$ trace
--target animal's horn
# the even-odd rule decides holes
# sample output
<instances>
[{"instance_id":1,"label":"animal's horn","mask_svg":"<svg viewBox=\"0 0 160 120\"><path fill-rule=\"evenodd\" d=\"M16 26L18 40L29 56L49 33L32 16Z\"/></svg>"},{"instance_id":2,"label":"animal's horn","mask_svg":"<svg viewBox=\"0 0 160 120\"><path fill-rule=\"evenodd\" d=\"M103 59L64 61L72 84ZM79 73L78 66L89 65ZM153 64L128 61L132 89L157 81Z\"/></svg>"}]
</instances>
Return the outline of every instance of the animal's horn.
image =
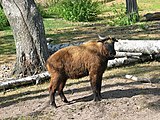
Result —
<instances>
[{"instance_id":1,"label":"animal's horn","mask_svg":"<svg viewBox=\"0 0 160 120\"><path fill-rule=\"evenodd\" d=\"M98 34L99 39L102 40L102 41L107 39L107 37L103 37Z\"/></svg>"}]
</instances>

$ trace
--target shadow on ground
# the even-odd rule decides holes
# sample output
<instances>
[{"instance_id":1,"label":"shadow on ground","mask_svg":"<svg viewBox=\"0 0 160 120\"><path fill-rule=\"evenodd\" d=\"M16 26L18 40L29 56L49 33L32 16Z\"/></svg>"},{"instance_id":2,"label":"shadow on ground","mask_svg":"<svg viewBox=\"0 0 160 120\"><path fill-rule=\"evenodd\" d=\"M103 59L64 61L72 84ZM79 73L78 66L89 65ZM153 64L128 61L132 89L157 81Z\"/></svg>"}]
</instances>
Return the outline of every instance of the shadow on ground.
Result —
<instances>
[{"instance_id":1,"label":"shadow on ground","mask_svg":"<svg viewBox=\"0 0 160 120\"><path fill-rule=\"evenodd\" d=\"M55 31L54 34L47 34L47 37L51 37L52 38L59 43L67 41L67 42L78 41L83 41L94 40L98 39L97 34L100 34L106 36L111 36L115 37L119 39L128 39L141 40L139 39L148 40L158 40L160 39L160 35L158 34L160 31L160 21L155 21L151 23L142 23L137 25L125 26L116 26L110 27L105 24L100 24L100 23L88 25L86 25L79 27Z\"/></svg>"},{"instance_id":2,"label":"shadow on ground","mask_svg":"<svg viewBox=\"0 0 160 120\"><path fill-rule=\"evenodd\" d=\"M134 89L130 89L122 90L116 89L118 90L114 90L103 92L102 95L103 99L108 99L121 98L126 97L130 98L137 95L147 95L149 94L158 95L159 97L160 93L160 88L152 88L140 89L136 88ZM81 102L85 102L90 101L94 98L93 97L92 95L88 95L90 96L86 96L82 98L75 99L72 101Z\"/></svg>"},{"instance_id":3,"label":"shadow on ground","mask_svg":"<svg viewBox=\"0 0 160 120\"><path fill-rule=\"evenodd\" d=\"M160 88L149 88L141 89L136 88L132 89L120 90L121 89L107 91L103 92L102 95L103 99L109 99L120 98L127 97L129 98L138 95L146 95L151 94L156 95L160 95ZM1 103L0 104L0 108L2 107L6 107L19 102L20 101L25 101L40 98L44 98L49 96L48 92L47 94L47 89L43 89L41 90L29 91L22 93L12 95L5 97L0 97L0 101L6 101ZM80 93L82 92L91 91L91 87L90 86L86 86L86 87L77 88L73 88L71 91L70 89L63 92L66 94ZM143 84L140 82L133 82L129 83L124 83L108 84L101 87L103 88L108 88L118 86L134 85ZM80 102L84 102L91 101L93 98L92 94L87 96L78 98L73 100L73 101ZM84 80L83 83L85 82L89 82L88 80ZM43 92L45 93L39 95L38 93L40 93ZM79 84L82 82L78 82L75 84ZM29 96L30 95L32 96Z\"/></svg>"}]
</instances>

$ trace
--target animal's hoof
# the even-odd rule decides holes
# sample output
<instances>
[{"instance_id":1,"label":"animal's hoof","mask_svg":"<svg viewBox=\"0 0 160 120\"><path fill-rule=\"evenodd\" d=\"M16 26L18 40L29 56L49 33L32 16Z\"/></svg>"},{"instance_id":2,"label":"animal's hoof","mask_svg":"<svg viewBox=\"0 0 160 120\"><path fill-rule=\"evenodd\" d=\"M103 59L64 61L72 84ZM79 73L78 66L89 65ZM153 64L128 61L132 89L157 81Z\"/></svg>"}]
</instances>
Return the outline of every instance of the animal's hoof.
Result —
<instances>
[{"instance_id":1,"label":"animal's hoof","mask_svg":"<svg viewBox=\"0 0 160 120\"><path fill-rule=\"evenodd\" d=\"M65 103L69 103L67 99L65 98L61 98L61 100Z\"/></svg>"},{"instance_id":2,"label":"animal's hoof","mask_svg":"<svg viewBox=\"0 0 160 120\"><path fill-rule=\"evenodd\" d=\"M101 95L100 94L99 98L101 101L103 99Z\"/></svg>"},{"instance_id":3,"label":"animal's hoof","mask_svg":"<svg viewBox=\"0 0 160 120\"><path fill-rule=\"evenodd\" d=\"M68 103L70 102L66 99L64 99L63 101L64 103Z\"/></svg>"},{"instance_id":4,"label":"animal's hoof","mask_svg":"<svg viewBox=\"0 0 160 120\"><path fill-rule=\"evenodd\" d=\"M95 100L93 101L97 102L102 100L102 98L98 97L97 97L93 99Z\"/></svg>"},{"instance_id":5,"label":"animal's hoof","mask_svg":"<svg viewBox=\"0 0 160 120\"><path fill-rule=\"evenodd\" d=\"M52 102L49 104L55 108L57 108L56 104Z\"/></svg>"}]
</instances>

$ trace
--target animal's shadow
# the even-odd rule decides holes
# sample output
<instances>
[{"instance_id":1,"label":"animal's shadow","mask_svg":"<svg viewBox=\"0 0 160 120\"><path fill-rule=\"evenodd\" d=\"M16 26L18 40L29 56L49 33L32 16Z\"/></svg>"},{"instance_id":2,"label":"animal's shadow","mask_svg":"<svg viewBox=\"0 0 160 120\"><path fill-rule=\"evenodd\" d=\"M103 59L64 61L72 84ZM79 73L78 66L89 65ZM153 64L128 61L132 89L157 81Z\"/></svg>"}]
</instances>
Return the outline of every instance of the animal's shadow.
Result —
<instances>
[{"instance_id":1,"label":"animal's shadow","mask_svg":"<svg viewBox=\"0 0 160 120\"><path fill-rule=\"evenodd\" d=\"M134 88L135 89L130 89L122 90L118 89L116 90L106 91L102 93L101 94L103 99L108 99L121 98L126 97L130 98L137 95L146 95L151 94L156 95L160 95L160 88L148 88L144 89ZM80 102L84 102L91 101L93 99L93 95L89 95L87 96L78 98L73 100L73 101Z\"/></svg>"}]
</instances>

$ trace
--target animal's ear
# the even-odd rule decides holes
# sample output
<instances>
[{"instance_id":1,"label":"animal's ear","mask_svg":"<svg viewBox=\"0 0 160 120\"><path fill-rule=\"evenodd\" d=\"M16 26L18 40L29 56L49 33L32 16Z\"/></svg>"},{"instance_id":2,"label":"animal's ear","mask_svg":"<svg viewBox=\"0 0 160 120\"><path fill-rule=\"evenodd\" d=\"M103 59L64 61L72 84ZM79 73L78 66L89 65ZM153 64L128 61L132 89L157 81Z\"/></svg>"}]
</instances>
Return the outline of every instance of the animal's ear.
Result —
<instances>
[{"instance_id":1,"label":"animal's ear","mask_svg":"<svg viewBox=\"0 0 160 120\"><path fill-rule=\"evenodd\" d=\"M119 41L115 38L113 38L111 39L115 42L117 42Z\"/></svg>"}]
</instances>

